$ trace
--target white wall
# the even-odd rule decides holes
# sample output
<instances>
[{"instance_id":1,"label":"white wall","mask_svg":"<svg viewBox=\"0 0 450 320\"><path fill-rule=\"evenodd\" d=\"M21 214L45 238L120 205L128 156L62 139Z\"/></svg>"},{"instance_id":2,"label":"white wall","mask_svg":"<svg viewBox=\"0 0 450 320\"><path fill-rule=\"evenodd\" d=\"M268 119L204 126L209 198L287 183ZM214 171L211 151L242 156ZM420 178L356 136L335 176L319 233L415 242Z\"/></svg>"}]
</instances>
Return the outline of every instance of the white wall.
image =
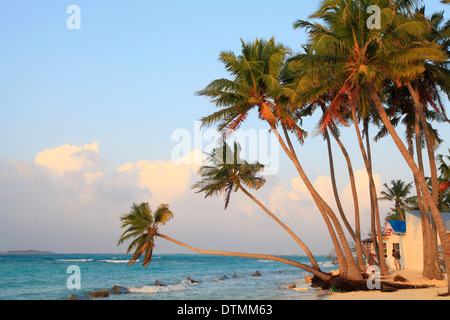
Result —
<instances>
[{"instance_id":1,"label":"white wall","mask_svg":"<svg viewBox=\"0 0 450 320\"><path fill-rule=\"evenodd\" d=\"M423 242L422 229L420 217L414 214L407 212L405 216L406 223L405 250L405 264L406 268L413 270L423 270Z\"/></svg>"}]
</instances>

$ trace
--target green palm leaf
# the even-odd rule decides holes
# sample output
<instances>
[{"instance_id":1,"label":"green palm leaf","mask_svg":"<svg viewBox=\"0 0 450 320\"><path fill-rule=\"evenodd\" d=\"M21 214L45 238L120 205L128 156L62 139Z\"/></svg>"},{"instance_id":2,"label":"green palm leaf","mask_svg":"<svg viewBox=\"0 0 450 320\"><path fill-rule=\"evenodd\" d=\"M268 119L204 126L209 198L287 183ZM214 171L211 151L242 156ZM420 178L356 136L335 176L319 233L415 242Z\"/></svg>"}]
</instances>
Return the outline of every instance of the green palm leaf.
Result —
<instances>
[{"instance_id":1,"label":"green palm leaf","mask_svg":"<svg viewBox=\"0 0 450 320\"><path fill-rule=\"evenodd\" d=\"M207 154L206 164L199 169L198 173L201 178L199 181L192 185L192 189L196 189L196 193L204 193L206 198L212 196L224 195L225 209L228 207L232 192L238 190L241 184L247 186L252 189L259 190L265 183L265 179L260 175L264 168L263 164L255 163L250 163L240 158L239 154L242 150L236 141L231 148L225 141L222 147L213 150Z\"/></svg>"},{"instance_id":2,"label":"green palm leaf","mask_svg":"<svg viewBox=\"0 0 450 320\"><path fill-rule=\"evenodd\" d=\"M138 204L133 204L129 213L123 215L120 219L122 222L121 226L126 229L120 237L118 241L117 245L121 245L128 240L132 240L127 249L126 254L134 250L134 252L129 262L129 266L136 262L139 258L143 256L143 266L147 267L150 263L155 243L154 243L158 229L159 224L164 224L168 221L173 218L173 214L170 210L168 204L161 204L154 213L147 202Z\"/></svg>"}]
</instances>

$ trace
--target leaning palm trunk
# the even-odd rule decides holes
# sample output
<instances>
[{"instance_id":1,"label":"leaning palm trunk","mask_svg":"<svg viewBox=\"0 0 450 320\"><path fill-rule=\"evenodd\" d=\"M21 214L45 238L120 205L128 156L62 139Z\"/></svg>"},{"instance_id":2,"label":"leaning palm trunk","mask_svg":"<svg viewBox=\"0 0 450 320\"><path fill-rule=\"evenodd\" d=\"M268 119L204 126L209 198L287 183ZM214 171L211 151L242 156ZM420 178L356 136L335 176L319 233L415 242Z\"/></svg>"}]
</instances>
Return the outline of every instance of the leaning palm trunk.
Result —
<instances>
[{"instance_id":1,"label":"leaning palm trunk","mask_svg":"<svg viewBox=\"0 0 450 320\"><path fill-rule=\"evenodd\" d=\"M276 128L272 127L272 132L274 132L280 143L283 149L295 166L299 174L306 186L325 221L334 245L342 276L351 280L361 280L362 276L357 264L353 256L343 230L336 216L332 210L318 193L306 175L298 159L290 141L287 131L284 127L283 129L289 146L289 149ZM336 234L333 228L333 225L336 230Z\"/></svg>"},{"instance_id":2,"label":"leaning palm trunk","mask_svg":"<svg viewBox=\"0 0 450 320\"><path fill-rule=\"evenodd\" d=\"M425 177L417 166L395 130L387 115L377 91L371 82L368 86L371 96L374 102L379 115L383 123L386 127L394 142L410 168L417 179L422 191L422 196L428 203L431 210L431 214L437 227L437 231L441 241L445 261L447 266L448 290L450 294L450 241L444 223L437 206L434 202L431 194L428 189Z\"/></svg>"},{"instance_id":3,"label":"leaning palm trunk","mask_svg":"<svg viewBox=\"0 0 450 320\"><path fill-rule=\"evenodd\" d=\"M347 265L345 257L333 227L327 215L324 211L321 205L319 205L317 201L312 194L313 199L315 202L320 213L321 213L329 232L332 241L335 249L336 255L339 264L340 274L347 274ZM274 131L277 137L284 150L296 167L303 181L308 180L299 162L295 160L293 155L287 148L284 142L276 129Z\"/></svg>"},{"instance_id":4,"label":"leaning palm trunk","mask_svg":"<svg viewBox=\"0 0 450 320\"><path fill-rule=\"evenodd\" d=\"M430 133L423 110L421 106L418 92L412 86L409 81L407 84L408 89L414 100L416 115L420 120L425 138L429 162L432 185L432 192L433 200L437 206L438 203L438 196L439 192L436 163ZM431 232L429 233L430 241L430 272L429 276L433 279L439 279L440 273L438 259L438 250L436 226L434 219L431 218ZM426 212L428 212L427 208Z\"/></svg>"},{"instance_id":5,"label":"leaning palm trunk","mask_svg":"<svg viewBox=\"0 0 450 320\"><path fill-rule=\"evenodd\" d=\"M304 270L309 272L317 276L323 280L327 280L331 278L331 275L318 270L309 266L296 261L291 260L271 255L259 254L250 253L230 252L226 251L206 250L198 249L176 240L160 233L156 233L156 236L160 237L179 245L189 249L196 252L204 254L226 256L243 257L248 258L261 259L275 261L290 265Z\"/></svg>"},{"instance_id":6,"label":"leaning palm trunk","mask_svg":"<svg viewBox=\"0 0 450 320\"><path fill-rule=\"evenodd\" d=\"M421 219L423 232L424 254L424 261L423 276L431 279L436 278L437 274L434 270L432 260L433 245L432 236L431 237L432 230L430 221L429 206L426 200L421 196L420 188L419 186L418 195L418 202L420 199L419 210L421 207ZM416 112L414 125L417 160L418 166L420 171L424 174L423 162L422 153L422 144L420 130L419 120L419 116Z\"/></svg>"},{"instance_id":7,"label":"leaning palm trunk","mask_svg":"<svg viewBox=\"0 0 450 320\"><path fill-rule=\"evenodd\" d=\"M416 112L419 117L422 127L425 138L430 168L430 171L432 183L432 193L433 199L437 205L438 202L438 182L436 162L433 149L433 144L431 139L431 135L429 129L420 101L419 94L416 89L415 91L409 81L407 85L409 91L413 98Z\"/></svg>"},{"instance_id":8,"label":"leaning palm trunk","mask_svg":"<svg viewBox=\"0 0 450 320\"><path fill-rule=\"evenodd\" d=\"M396 209L398 213L400 221L405 221L405 217L404 219L402 211L398 204L395 204Z\"/></svg>"},{"instance_id":9,"label":"leaning palm trunk","mask_svg":"<svg viewBox=\"0 0 450 320\"><path fill-rule=\"evenodd\" d=\"M354 204L355 218L355 229L354 233L351 227L348 231L354 240L357 246L357 256L359 260L359 255L358 250L361 250L364 255L369 262L369 263L373 265L378 264L373 258L361 244L360 218L359 209L359 204L357 192L355 179L352 165L351 160L345 147L334 130L330 128L333 136L341 149L345 159L346 159L350 182L352 193L353 200Z\"/></svg>"},{"instance_id":10,"label":"leaning palm trunk","mask_svg":"<svg viewBox=\"0 0 450 320\"><path fill-rule=\"evenodd\" d=\"M358 120L356 116L356 112L355 105L351 102L351 108L353 120L360 148L366 168L368 174L369 182L369 190L373 200L372 203L374 211L376 226L377 239L379 244L382 244L381 224L380 221L378 203L377 199L375 186L373 178L372 167L365 149L363 144L361 134L359 129ZM384 249L382 245L379 245L378 249L379 251L379 263L380 271L382 275L388 275L389 273L386 263L384 253Z\"/></svg>"},{"instance_id":11,"label":"leaning palm trunk","mask_svg":"<svg viewBox=\"0 0 450 320\"><path fill-rule=\"evenodd\" d=\"M280 220L269 210L257 199L251 194L241 185L240 184L239 189L242 191L251 199L273 219L284 229L289 233L300 246L304 251L308 257L312 265L312 267L320 271L320 268L318 264L313 255L309 249L304 243L301 239L299 239L295 233Z\"/></svg>"},{"instance_id":12,"label":"leaning palm trunk","mask_svg":"<svg viewBox=\"0 0 450 320\"><path fill-rule=\"evenodd\" d=\"M379 267L380 258L380 254L379 243L377 239L377 231L375 213L375 205L374 203L376 199L376 195L375 193L375 198L373 193L369 190L370 206L371 229L371 233L372 241L375 252L377 259L377 264ZM370 145L371 144L367 143L368 148L367 152L367 156L369 159L368 163L371 164L371 154ZM368 135L366 135L366 139L368 139ZM362 148L362 151L364 151L364 148ZM384 252L381 253L384 255ZM370 168L371 170L371 165Z\"/></svg>"},{"instance_id":13,"label":"leaning palm trunk","mask_svg":"<svg viewBox=\"0 0 450 320\"><path fill-rule=\"evenodd\" d=\"M372 194L373 193L369 193L370 201L370 207L371 227L371 231L372 241L376 256L378 261L377 265L379 265L380 257L379 244L377 239L377 235L375 219L374 200Z\"/></svg>"},{"instance_id":14,"label":"leaning palm trunk","mask_svg":"<svg viewBox=\"0 0 450 320\"><path fill-rule=\"evenodd\" d=\"M340 216L344 224L351 235L354 234L353 230L348 221L344 212L340 199L337 188L334 167L333 155L332 153L331 144L328 132L325 129L324 136L327 143L327 149L329 161L330 173L333 193ZM356 237L352 236L353 240Z\"/></svg>"},{"instance_id":15,"label":"leaning palm trunk","mask_svg":"<svg viewBox=\"0 0 450 320\"><path fill-rule=\"evenodd\" d=\"M363 262L361 244L360 234L358 230L360 225L359 218L359 213L355 212L355 222L357 233L354 232L347 219L342 206L338 192L336 182L334 166L333 157L331 146L330 138L327 130L325 130L324 134L327 145L328 154L329 160L330 172L333 192L340 215L343 222L347 229L347 230L354 241L356 245L357 251L357 261L360 269L363 270L364 266Z\"/></svg>"},{"instance_id":16,"label":"leaning palm trunk","mask_svg":"<svg viewBox=\"0 0 450 320\"><path fill-rule=\"evenodd\" d=\"M429 238L429 220L425 219L424 208L420 187L417 181L416 177L413 177L417 195L417 200L419 208L422 229L423 249L423 275L425 278L429 278L429 270L430 262L431 258L429 249L430 245ZM410 136L408 139L408 144L409 152L412 158L414 158L414 155L412 139ZM416 133L416 145L418 140L420 144L420 140L418 137L418 122L416 117L415 125L414 125ZM419 158L421 155L420 149L416 151ZM420 146L419 146L415 148L420 148Z\"/></svg>"}]
</instances>

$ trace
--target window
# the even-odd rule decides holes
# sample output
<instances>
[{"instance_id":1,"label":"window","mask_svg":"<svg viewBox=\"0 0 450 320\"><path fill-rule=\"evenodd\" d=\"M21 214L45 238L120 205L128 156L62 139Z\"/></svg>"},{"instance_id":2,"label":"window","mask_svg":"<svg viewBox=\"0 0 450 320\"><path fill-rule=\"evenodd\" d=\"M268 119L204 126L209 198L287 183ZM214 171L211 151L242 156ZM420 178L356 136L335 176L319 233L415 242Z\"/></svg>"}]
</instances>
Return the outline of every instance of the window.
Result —
<instances>
[{"instance_id":1,"label":"window","mask_svg":"<svg viewBox=\"0 0 450 320\"><path fill-rule=\"evenodd\" d=\"M399 243L393 243L393 249L396 251L400 251L400 247Z\"/></svg>"}]
</instances>

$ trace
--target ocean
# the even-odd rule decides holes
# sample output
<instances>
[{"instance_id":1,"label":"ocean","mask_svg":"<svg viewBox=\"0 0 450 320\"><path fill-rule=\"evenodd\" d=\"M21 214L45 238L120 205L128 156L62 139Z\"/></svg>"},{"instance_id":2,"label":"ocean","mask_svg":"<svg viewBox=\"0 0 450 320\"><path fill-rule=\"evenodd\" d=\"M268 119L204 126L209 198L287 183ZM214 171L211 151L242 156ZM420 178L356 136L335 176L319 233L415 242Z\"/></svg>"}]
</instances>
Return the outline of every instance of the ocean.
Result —
<instances>
[{"instance_id":1,"label":"ocean","mask_svg":"<svg viewBox=\"0 0 450 320\"><path fill-rule=\"evenodd\" d=\"M151 264L146 268L138 263L128 267L129 255L111 254L54 254L50 255L0 255L0 300L68 300L73 295L89 296L90 291L109 291L109 297L93 298L99 300L320 300L329 293L312 287L303 278L311 274L300 269L273 261L233 257L187 254L164 254L154 255ZM323 271L330 271L337 268L324 257L318 257L317 260ZM126 294L114 293L113 285L119 285L128 289L132 293ZM283 257L309 264L308 258L300 256L283 256ZM284 288L293 284L300 290L288 290ZM161 286L154 285L157 281L165 285ZM257 270L262 276L254 277ZM188 281L188 277L196 282Z\"/></svg>"}]
</instances>

